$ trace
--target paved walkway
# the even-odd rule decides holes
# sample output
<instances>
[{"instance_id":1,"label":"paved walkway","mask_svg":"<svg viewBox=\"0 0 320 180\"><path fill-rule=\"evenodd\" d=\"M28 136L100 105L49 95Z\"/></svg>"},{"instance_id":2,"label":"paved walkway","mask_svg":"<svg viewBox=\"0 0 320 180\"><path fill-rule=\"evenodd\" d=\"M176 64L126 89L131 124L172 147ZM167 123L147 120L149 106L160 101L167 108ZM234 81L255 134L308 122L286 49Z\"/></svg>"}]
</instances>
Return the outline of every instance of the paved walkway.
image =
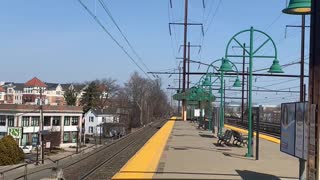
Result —
<instances>
[{"instance_id":1,"label":"paved walkway","mask_svg":"<svg viewBox=\"0 0 320 180\"><path fill-rule=\"evenodd\" d=\"M260 159L257 161L252 158L250 159L244 157L247 149L243 147L232 147L226 146L222 147L216 145L217 139L216 137L207 131L197 130L196 125L189 122L176 121L160 160L158 164L158 168L153 177L155 179L237 179L254 180L293 179L298 179L298 159L295 158L280 152L279 144L260 139Z\"/></svg>"}]
</instances>

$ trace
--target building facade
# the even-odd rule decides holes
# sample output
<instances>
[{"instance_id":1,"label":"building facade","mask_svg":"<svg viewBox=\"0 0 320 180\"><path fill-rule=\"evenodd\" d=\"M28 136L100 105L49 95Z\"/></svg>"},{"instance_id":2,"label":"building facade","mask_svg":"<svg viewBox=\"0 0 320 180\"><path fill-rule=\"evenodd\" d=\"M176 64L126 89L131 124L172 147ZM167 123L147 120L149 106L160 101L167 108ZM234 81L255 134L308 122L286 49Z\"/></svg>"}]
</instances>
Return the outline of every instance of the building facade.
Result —
<instances>
[{"instance_id":1,"label":"building facade","mask_svg":"<svg viewBox=\"0 0 320 180\"><path fill-rule=\"evenodd\" d=\"M68 106L54 106L44 105L43 108L43 120L44 138L45 142L50 142L51 146L62 147L68 146L76 144L77 140L81 136L82 122L82 107ZM8 128L13 127L22 128L22 136L16 140L18 141L20 146L30 146L34 144L37 138L41 124L40 119L41 121L39 106L33 105L24 105L4 104L0 104L0 138L8 134Z\"/></svg>"},{"instance_id":2,"label":"building facade","mask_svg":"<svg viewBox=\"0 0 320 180\"><path fill-rule=\"evenodd\" d=\"M119 121L119 115L113 112L108 109L100 110L94 109L90 109L84 116L85 126L84 130L86 135L100 136L98 135L103 134L103 129L101 126L102 124L107 123L118 123Z\"/></svg>"}]
</instances>

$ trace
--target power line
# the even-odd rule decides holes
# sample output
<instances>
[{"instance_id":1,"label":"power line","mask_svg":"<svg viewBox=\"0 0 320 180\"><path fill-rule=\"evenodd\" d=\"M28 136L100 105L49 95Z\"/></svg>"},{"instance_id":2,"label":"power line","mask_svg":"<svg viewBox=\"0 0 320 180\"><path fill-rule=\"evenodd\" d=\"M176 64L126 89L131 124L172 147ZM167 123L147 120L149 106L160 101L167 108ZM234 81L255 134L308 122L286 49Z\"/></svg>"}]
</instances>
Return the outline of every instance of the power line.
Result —
<instances>
[{"instance_id":1,"label":"power line","mask_svg":"<svg viewBox=\"0 0 320 180\"><path fill-rule=\"evenodd\" d=\"M110 11L107 7L103 0L99 0L99 1L101 5L112 21L122 36L125 40L132 51L138 59L149 72L150 70L142 60L142 58L141 58L133 47L132 45L129 41L127 37L126 37L121 29L113 17Z\"/></svg>"},{"instance_id":2,"label":"power line","mask_svg":"<svg viewBox=\"0 0 320 180\"><path fill-rule=\"evenodd\" d=\"M98 24L108 35L121 49L130 59L150 80L151 78L149 76L143 69L125 49L112 35L105 27L97 17L98 16L95 16L91 10L89 10L87 6L80 0L77 1L83 6L83 7L92 17Z\"/></svg>"}]
</instances>

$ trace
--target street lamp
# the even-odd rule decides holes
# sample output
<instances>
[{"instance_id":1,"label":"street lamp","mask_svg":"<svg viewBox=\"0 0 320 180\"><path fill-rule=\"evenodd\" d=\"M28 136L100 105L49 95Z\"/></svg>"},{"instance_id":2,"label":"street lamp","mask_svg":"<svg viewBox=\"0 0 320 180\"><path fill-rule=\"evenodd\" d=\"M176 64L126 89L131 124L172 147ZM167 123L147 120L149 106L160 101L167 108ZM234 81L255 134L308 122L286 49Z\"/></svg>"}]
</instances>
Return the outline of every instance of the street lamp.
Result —
<instances>
[{"instance_id":1,"label":"street lamp","mask_svg":"<svg viewBox=\"0 0 320 180\"><path fill-rule=\"evenodd\" d=\"M301 32L301 52L300 71L300 102L304 102L305 100L305 95L304 97L305 92L304 87L304 60L305 34L305 15L310 14L311 12L311 0L290 0L288 7L283 10L282 12L286 14L299 15L303 16L302 17ZM304 178L305 160L301 158L299 158L299 178L302 179Z\"/></svg>"},{"instance_id":2,"label":"street lamp","mask_svg":"<svg viewBox=\"0 0 320 180\"><path fill-rule=\"evenodd\" d=\"M213 71L215 70L219 72L220 72L220 76L218 76L218 78L220 81L220 89L218 93L220 93L220 117L218 134L222 134L222 132L224 125L224 97L223 99L224 93L224 73L227 72L234 72L234 70L237 74L237 78L233 86L234 87L241 87L241 85L240 81L238 77L238 70L234 63L232 62L227 58L222 58L214 61L208 66L207 73L210 77L213 76L211 72L209 72L211 67L212 69L213 67ZM221 65L219 69L217 69L214 65L214 63L221 61Z\"/></svg>"},{"instance_id":3,"label":"street lamp","mask_svg":"<svg viewBox=\"0 0 320 180\"><path fill-rule=\"evenodd\" d=\"M288 14L293 14L295 15L300 14L298 15L306 14L310 14L311 12L311 0L290 0L288 7L283 10L282 12Z\"/></svg>"},{"instance_id":4,"label":"street lamp","mask_svg":"<svg viewBox=\"0 0 320 180\"><path fill-rule=\"evenodd\" d=\"M269 69L268 73L283 73L282 69L277 58L277 49L275 44L271 37L263 31L257 30L252 27L250 29L244 30L237 33L231 38L227 44L225 55L226 58L237 57L249 57L249 83L248 112L248 152L246 153L246 157L253 157L252 146L252 93L252 83L253 59L256 58L269 58L273 59L273 63ZM230 45L233 41L234 42L238 45L244 49L245 53L240 55L229 54L229 49ZM271 43L274 49L274 54L270 55L260 55L256 54L261 50L261 48ZM244 47L242 43L238 40L240 35L249 33L250 42L249 45L249 51ZM265 37L266 39L262 44L255 49L254 48L254 35L256 35L260 37Z\"/></svg>"}]
</instances>

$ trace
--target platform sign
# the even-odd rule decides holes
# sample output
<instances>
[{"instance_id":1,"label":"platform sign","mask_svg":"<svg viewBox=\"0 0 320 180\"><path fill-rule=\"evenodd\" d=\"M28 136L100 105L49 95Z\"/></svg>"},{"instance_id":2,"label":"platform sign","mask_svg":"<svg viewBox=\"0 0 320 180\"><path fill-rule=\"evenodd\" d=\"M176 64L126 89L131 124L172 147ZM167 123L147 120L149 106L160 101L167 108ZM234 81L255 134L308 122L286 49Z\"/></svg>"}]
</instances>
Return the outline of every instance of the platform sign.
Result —
<instances>
[{"instance_id":1,"label":"platform sign","mask_svg":"<svg viewBox=\"0 0 320 180\"><path fill-rule=\"evenodd\" d=\"M295 104L291 104L287 103L281 105L281 138L280 151L291 155L294 156L295 154L295 109Z\"/></svg>"},{"instance_id":2,"label":"platform sign","mask_svg":"<svg viewBox=\"0 0 320 180\"><path fill-rule=\"evenodd\" d=\"M304 146L304 107L305 103L296 103L296 113L295 111L296 117L296 123L295 140L295 156L299 158L303 158L303 156L304 150L303 152Z\"/></svg>"},{"instance_id":3,"label":"platform sign","mask_svg":"<svg viewBox=\"0 0 320 180\"><path fill-rule=\"evenodd\" d=\"M286 103L281 105L281 139L280 150L283 152L302 159L306 160L308 152L308 134L309 128L307 102L299 102L295 103Z\"/></svg>"},{"instance_id":4,"label":"platform sign","mask_svg":"<svg viewBox=\"0 0 320 180\"><path fill-rule=\"evenodd\" d=\"M22 128L20 127L8 127L8 135L11 135L13 138L18 139L22 138Z\"/></svg>"},{"instance_id":5,"label":"platform sign","mask_svg":"<svg viewBox=\"0 0 320 180\"><path fill-rule=\"evenodd\" d=\"M194 117L200 117L200 109L194 109Z\"/></svg>"}]
</instances>

